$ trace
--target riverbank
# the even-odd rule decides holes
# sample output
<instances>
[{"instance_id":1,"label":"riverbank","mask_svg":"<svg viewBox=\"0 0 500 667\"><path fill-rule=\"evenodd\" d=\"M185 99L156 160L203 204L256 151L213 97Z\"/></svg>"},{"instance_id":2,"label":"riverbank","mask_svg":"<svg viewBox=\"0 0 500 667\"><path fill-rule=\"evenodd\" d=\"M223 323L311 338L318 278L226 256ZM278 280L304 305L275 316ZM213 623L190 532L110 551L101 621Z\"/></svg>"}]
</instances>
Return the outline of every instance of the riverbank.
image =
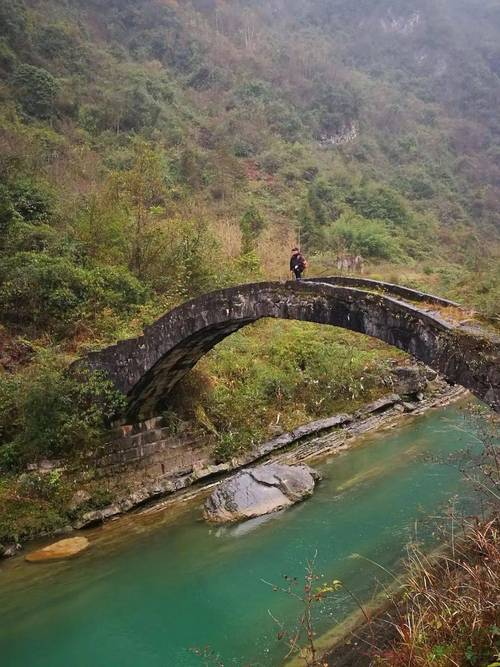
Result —
<instances>
[{"instance_id":1,"label":"riverbank","mask_svg":"<svg viewBox=\"0 0 500 667\"><path fill-rule=\"evenodd\" d=\"M481 498L481 512L457 512L453 503L443 517L434 517L435 529L441 536L442 544L429 552L415 536L407 545L403 571L391 584L383 586L382 591L335 628L315 640L315 649L320 657L318 665L336 667L391 667L398 665L425 667L432 662L441 665L497 665L500 658L500 639L498 631L498 612L500 569L500 550L498 481L499 459L497 417L492 415L483 425L479 433L482 449L478 457L470 451L462 462L464 481L468 480L476 498ZM298 667L304 660L292 659L286 667Z\"/></svg>"},{"instance_id":2,"label":"riverbank","mask_svg":"<svg viewBox=\"0 0 500 667\"><path fill-rule=\"evenodd\" d=\"M302 609L298 601L272 589L262 581L281 584L285 575L303 580L304 564L317 553L315 569L327 581L340 580L365 603L393 578L368 562L366 557L399 575L404 550L417 522L419 538L430 548L434 545L433 528L424 518L440 514L446 499L456 496L466 508L471 496L456 467L438 463L470 446L475 432L464 414L470 401L402 419L397 427L371 432L354 439L352 448L314 464L323 477L314 495L306 502L266 518L226 527L214 527L201 520L203 497L170 500L162 511L142 511L85 531L90 547L76 560L35 567L19 557L1 564L0 596L2 600L0 646L4 662L13 667L24 664L39 667L48 661L55 667L62 666L71 653L79 667L120 662L145 667L159 667L168 664L198 667L200 660L189 652L190 647L211 646L225 664L282 665L286 649L276 636L278 631L267 610L292 629ZM356 606L342 589L317 610L315 628L319 636L346 619Z\"/></svg>"},{"instance_id":3,"label":"riverbank","mask_svg":"<svg viewBox=\"0 0 500 667\"><path fill-rule=\"evenodd\" d=\"M346 414L335 415L330 418L307 424L264 443L241 456L221 464L194 468L191 473L173 479L157 480L151 485L145 485L138 491L102 511L87 514L82 517L76 527L80 528L95 525L110 518L145 506L146 512L160 509L168 503L185 498L186 494L190 498L204 493L230 474L255 463L271 461L290 465L322 458L336 452L344 451L355 444L357 437L384 428L395 428L404 418L421 414L430 409L445 406L465 396L467 392L461 387L453 387L440 380L435 380L427 395L421 394L419 400L405 400L399 394L391 393L365 406L352 415Z\"/></svg>"},{"instance_id":4,"label":"riverbank","mask_svg":"<svg viewBox=\"0 0 500 667\"><path fill-rule=\"evenodd\" d=\"M74 519L71 524L61 526L51 533L31 533L33 539L58 535L67 535L75 531L95 526L134 511L155 511L170 503L181 502L205 493L221 480L236 471L257 462L272 461L291 464L320 459L333 453L346 450L356 442L356 438L366 433L396 426L404 419L447 404L465 395L466 391L459 387L453 387L435 377L427 386L424 393L415 392L412 399L392 393L366 405L352 414L341 414L307 424L263 443L240 456L220 464L193 462L185 474L180 474L176 471L149 478L132 467L106 479L99 477L85 484L85 477L81 475L73 484L70 501L74 508L73 513ZM15 539L4 546L3 555L7 557L15 555L22 547ZM100 507L82 511L92 502L91 493L95 493L102 490ZM60 473L55 469L40 473L43 483L49 483ZM42 502L40 513L45 510Z\"/></svg>"},{"instance_id":5,"label":"riverbank","mask_svg":"<svg viewBox=\"0 0 500 667\"><path fill-rule=\"evenodd\" d=\"M404 574L370 604L363 607L370 621L359 610L333 631L319 638L317 644L321 656L321 665L332 667L380 667L398 665L427 666L431 661L438 664L497 665L500 652L498 632L498 583L500 571L499 515L495 512L490 519L464 521L461 536L449 536L449 543L429 553L422 552L416 545L411 548ZM299 662L293 660L286 667L298 667Z\"/></svg>"}]
</instances>

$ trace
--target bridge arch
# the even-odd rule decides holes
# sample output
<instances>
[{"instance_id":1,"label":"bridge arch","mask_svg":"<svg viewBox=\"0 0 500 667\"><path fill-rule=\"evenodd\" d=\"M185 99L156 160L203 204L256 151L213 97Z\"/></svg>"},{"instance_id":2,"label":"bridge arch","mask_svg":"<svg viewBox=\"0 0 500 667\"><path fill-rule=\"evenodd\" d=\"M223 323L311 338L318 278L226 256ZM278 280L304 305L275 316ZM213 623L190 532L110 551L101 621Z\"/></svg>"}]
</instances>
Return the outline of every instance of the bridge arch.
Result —
<instances>
[{"instance_id":1,"label":"bridge arch","mask_svg":"<svg viewBox=\"0 0 500 667\"><path fill-rule=\"evenodd\" d=\"M169 396L179 381L201 358L226 337L247 325L263 318L293 319L340 327L368 335L405 351L443 375L451 382L462 385L495 410L500 412L500 339L480 329L467 327L445 320L437 313L382 293L333 284L334 279L325 279L330 282L309 281L280 283L272 282L249 284L215 291L192 300L170 311L146 329L141 337L124 341L98 352L91 353L79 363L93 370L103 371L128 398L128 418L148 417L159 413L165 406Z\"/></svg>"}]
</instances>

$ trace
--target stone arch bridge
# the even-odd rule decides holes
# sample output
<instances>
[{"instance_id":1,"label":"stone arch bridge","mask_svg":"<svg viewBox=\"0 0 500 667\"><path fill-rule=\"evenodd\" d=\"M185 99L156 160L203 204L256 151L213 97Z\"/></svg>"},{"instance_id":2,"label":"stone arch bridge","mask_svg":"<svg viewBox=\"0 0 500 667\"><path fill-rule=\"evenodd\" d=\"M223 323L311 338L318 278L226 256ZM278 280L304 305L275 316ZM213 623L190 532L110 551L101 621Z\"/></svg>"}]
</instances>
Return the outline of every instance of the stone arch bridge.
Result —
<instances>
[{"instance_id":1,"label":"stone arch bridge","mask_svg":"<svg viewBox=\"0 0 500 667\"><path fill-rule=\"evenodd\" d=\"M127 419L150 417L161 412L177 383L201 358L223 339L245 326L262 318L275 318L299 320L341 327L379 339L408 353L440 373L450 382L462 385L495 410L500 412L500 338L481 327L463 322L469 316L455 303L400 286L358 278L337 277L305 280L301 282L266 282L243 285L215 291L192 300L170 311L146 329L141 337L123 341L100 351L91 353L76 363L76 368L84 366L92 370L103 371L128 399Z\"/></svg>"}]
</instances>

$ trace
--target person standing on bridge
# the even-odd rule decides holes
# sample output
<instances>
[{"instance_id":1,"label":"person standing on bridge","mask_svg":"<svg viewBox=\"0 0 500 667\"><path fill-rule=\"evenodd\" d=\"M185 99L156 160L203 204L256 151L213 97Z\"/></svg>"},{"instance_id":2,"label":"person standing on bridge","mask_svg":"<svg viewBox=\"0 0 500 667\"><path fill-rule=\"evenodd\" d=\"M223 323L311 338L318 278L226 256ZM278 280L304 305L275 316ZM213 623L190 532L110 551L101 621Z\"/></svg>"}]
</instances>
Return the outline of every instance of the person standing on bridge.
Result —
<instances>
[{"instance_id":1,"label":"person standing on bridge","mask_svg":"<svg viewBox=\"0 0 500 667\"><path fill-rule=\"evenodd\" d=\"M303 272L307 269L307 262L297 246L292 249L292 255L290 261L290 270L294 275L297 281L301 280Z\"/></svg>"}]
</instances>

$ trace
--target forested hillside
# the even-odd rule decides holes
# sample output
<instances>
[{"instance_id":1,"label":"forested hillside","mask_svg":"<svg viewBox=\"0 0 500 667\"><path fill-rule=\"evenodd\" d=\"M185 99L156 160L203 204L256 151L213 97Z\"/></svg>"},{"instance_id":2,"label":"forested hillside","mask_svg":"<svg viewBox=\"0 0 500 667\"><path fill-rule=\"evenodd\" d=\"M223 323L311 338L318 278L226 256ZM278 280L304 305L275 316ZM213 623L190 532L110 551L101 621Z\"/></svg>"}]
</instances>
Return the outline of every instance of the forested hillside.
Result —
<instances>
[{"instance_id":1,"label":"forested hillside","mask_svg":"<svg viewBox=\"0 0 500 667\"><path fill-rule=\"evenodd\" d=\"M430 289L459 298L495 321L499 307L500 95L500 3L496 0L135 0L0 0L0 299L2 370L0 378L0 466L13 468L33 456L64 453L92 442L100 431L102 412L110 416L120 400L104 382L76 388L64 374L66 363L77 354L137 333L166 309L190 297L219 286L267 278L286 278L290 245L299 241L310 259L311 275L334 274L338 254L362 254L369 274ZM327 330L314 339L293 325L270 331L279 351L263 357L250 376L240 374L238 363L263 337L246 331L199 367L206 396L192 409L201 424L225 438L261 436L277 408L271 406L285 396L292 425L333 409L335 403L362 397L382 378L389 351ZM325 402L313 385L329 379L333 388ZM96 415L90 394L101 398L101 412Z\"/></svg>"},{"instance_id":2,"label":"forested hillside","mask_svg":"<svg viewBox=\"0 0 500 667\"><path fill-rule=\"evenodd\" d=\"M498 240L500 188L500 5L497 1L453 0L406 2L323 0L218 1L116 0L105 2L3 0L0 7L2 88L1 93L2 260L0 305L5 322L26 332L68 335L78 322L101 319L104 308L124 313L158 293L174 300L221 284L262 275L285 276L289 244L299 238L308 254L322 251L315 268L340 251L360 253L367 259L423 268L428 275L438 270L456 290L457 268L483 269Z\"/></svg>"}]
</instances>

